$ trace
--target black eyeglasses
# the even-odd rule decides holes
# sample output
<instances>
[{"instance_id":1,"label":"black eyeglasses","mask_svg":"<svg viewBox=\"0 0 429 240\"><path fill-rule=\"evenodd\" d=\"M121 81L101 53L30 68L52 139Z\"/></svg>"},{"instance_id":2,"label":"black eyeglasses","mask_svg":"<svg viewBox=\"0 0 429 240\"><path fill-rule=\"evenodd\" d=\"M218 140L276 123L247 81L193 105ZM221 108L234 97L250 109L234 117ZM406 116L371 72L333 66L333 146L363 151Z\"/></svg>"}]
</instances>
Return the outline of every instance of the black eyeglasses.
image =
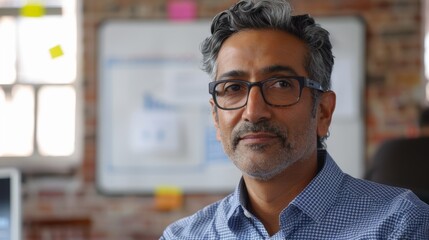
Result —
<instances>
[{"instance_id":1,"label":"black eyeglasses","mask_svg":"<svg viewBox=\"0 0 429 240\"><path fill-rule=\"evenodd\" d=\"M259 87L264 100L266 104L277 107L285 107L293 105L297 103L301 97L302 89L306 87L325 92L320 83L302 76L287 76L283 77L277 77L258 82L251 82L240 80L223 80L211 82L209 84L209 92L212 96L217 107L224 110L235 110L244 107L247 103L248 99L248 95L252 87L257 86Z\"/></svg>"}]
</instances>

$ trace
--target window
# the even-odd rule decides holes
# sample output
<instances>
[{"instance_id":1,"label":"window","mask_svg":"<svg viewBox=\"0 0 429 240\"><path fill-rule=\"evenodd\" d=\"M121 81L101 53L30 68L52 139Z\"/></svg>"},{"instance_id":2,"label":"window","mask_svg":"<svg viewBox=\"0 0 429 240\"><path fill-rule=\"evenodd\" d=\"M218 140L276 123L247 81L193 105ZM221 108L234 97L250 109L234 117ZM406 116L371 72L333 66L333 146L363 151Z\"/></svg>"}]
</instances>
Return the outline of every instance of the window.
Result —
<instances>
[{"instance_id":1,"label":"window","mask_svg":"<svg viewBox=\"0 0 429 240\"><path fill-rule=\"evenodd\" d=\"M0 0L0 65L0 166L13 166L33 170L39 169L44 171L52 168L60 170L74 166L80 161L82 149L82 109L81 102L79 98L78 61L79 57L78 50L78 0Z\"/></svg>"}]
</instances>

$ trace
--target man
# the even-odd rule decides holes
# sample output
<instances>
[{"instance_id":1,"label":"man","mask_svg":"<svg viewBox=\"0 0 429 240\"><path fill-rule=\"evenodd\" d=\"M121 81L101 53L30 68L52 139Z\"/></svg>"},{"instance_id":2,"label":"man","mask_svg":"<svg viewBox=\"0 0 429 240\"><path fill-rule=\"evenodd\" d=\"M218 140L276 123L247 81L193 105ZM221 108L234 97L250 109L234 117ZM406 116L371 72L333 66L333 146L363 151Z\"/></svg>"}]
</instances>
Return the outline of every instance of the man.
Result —
<instances>
[{"instance_id":1,"label":"man","mask_svg":"<svg viewBox=\"0 0 429 240\"><path fill-rule=\"evenodd\" d=\"M333 60L328 32L319 26L307 15L291 16L291 6L285 1L279 0L241 1L215 17L212 24L212 35L203 42L202 47L204 70L214 78L208 87L212 97L211 102L217 135L230 159L244 174L234 193L188 217L174 223L166 229L161 239L403 239L429 239L429 206L420 201L412 192L353 178L342 172L325 150L323 140L327 137L336 100L334 92L329 89Z\"/></svg>"}]
</instances>

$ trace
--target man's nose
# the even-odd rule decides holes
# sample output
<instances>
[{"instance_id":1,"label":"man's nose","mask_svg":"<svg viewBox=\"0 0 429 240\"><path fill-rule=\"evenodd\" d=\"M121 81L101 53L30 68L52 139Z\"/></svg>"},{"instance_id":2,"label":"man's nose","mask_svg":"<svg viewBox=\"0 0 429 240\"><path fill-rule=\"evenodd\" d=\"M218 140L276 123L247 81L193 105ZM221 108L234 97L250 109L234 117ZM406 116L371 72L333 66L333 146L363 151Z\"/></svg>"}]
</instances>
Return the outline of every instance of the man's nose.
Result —
<instances>
[{"instance_id":1,"label":"man's nose","mask_svg":"<svg viewBox=\"0 0 429 240\"><path fill-rule=\"evenodd\" d=\"M250 90L248 94L247 104L246 104L242 117L243 120L256 123L257 122L271 118L271 113L270 106L266 103L262 94L261 89L259 86L255 86L250 89Z\"/></svg>"}]
</instances>

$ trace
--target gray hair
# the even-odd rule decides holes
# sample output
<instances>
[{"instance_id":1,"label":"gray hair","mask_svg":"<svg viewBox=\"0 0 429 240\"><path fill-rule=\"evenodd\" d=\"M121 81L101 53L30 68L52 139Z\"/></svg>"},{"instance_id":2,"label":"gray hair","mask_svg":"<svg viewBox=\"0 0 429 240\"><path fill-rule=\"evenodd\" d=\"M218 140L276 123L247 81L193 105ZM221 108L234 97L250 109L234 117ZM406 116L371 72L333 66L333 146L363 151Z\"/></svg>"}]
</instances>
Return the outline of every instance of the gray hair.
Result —
<instances>
[{"instance_id":1,"label":"gray hair","mask_svg":"<svg viewBox=\"0 0 429 240\"><path fill-rule=\"evenodd\" d=\"M332 47L329 37L329 32L324 29L315 23L314 19L308 15L302 15L292 16L292 9L289 3L285 0L241 0L230 8L216 15L212 21L211 30L212 35L207 38L202 42L201 49L203 56L203 70L209 74L215 80L216 62L219 51L224 41L232 35L242 30L249 29L273 29L285 31L301 39L308 46L308 55L304 64L305 69L309 73L308 77L321 83L323 88L328 91L331 87L331 83L330 79L334 61L334 58L331 51Z\"/></svg>"},{"instance_id":2,"label":"gray hair","mask_svg":"<svg viewBox=\"0 0 429 240\"><path fill-rule=\"evenodd\" d=\"M208 73L213 80L216 78L217 56L224 41L235 33L248 29L271 29L284 31L295 36L304 42L308 49L308 53L305 57L304 67L308 74L310 79L320 82L324 90L331 90L331 75L334 62L334 57L332 53L332 46L329 37L329 32L316 24L313 18L308 15L292 15L292 8L287 0L241 0L227 10L221 12L213 18L211 29L211 35L202 42L201 46L201 50L203 57L202 69ZM313 90L313 97L315 101L318 99L319 92ZM315 114L315 106L312 113ZM323 144L323 136L321 140Z\"/></svg>"}]
</instances>

